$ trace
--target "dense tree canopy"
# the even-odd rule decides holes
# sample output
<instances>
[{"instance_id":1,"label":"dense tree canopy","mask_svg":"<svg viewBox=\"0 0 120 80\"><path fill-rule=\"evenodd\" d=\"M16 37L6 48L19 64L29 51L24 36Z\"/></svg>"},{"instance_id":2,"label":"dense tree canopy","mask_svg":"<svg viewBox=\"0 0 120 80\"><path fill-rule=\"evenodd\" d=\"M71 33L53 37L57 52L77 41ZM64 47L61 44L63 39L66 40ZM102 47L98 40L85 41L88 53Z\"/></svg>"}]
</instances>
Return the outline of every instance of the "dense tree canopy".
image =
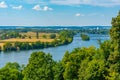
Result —
<instances>
[{"instance_id":1,"label":"dense tree canopy","mask_svg":"<svg viewBox=\"0 0 120 80\"><path fill-rule=\"evenodd\" d=\"M18 63L7 63L5 67L0 69L0 80L22 80L23 77L21 72L21 68Z\"/></svg>"},{"instance_id":2,"label":"dense tree canopy","mask_svg":"<svg viewBox=\"0 0 120 80\"><path fill-rule=\"evenodd\" d=\"M46 54L42 52L34 52L31 56L29 60L29 62L27 66L26 67L23 72L24 76L24 79L22 80L40 80L38 79L45 80L53 80L53 69L52 68L54 64L54 60L53 62L52 58L50 54Z\"/></svg>"},{"instance_id":3,"label":"dense tree canopy","mask_svg":"<svg viewBox=\"0 0 120 80\"><path fill-rule=\"evenodd\" d=\"M15 31L4 31L4 33L0 34L0 39L4 39L15 38L22 36L22 35L18 33L20 32Z\"/></svg>"}]
</instances>

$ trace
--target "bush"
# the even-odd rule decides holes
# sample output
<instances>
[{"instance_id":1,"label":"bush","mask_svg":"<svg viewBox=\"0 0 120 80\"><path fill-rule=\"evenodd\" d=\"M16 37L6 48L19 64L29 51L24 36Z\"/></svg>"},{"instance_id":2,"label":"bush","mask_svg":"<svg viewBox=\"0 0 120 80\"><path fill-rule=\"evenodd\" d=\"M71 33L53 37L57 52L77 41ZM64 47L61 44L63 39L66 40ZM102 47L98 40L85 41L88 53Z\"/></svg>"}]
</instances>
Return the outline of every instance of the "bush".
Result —
<instances>
[{"instance_id":1,"label":"bush","mask_svg":"<svg viewBox=\"0 0 120 80\"><path fill-rule=\"evenodd\" d=\"M53 39L57 38L56 37L56 34L50 34L50 38Z\"/></svg>"}]
</instances>

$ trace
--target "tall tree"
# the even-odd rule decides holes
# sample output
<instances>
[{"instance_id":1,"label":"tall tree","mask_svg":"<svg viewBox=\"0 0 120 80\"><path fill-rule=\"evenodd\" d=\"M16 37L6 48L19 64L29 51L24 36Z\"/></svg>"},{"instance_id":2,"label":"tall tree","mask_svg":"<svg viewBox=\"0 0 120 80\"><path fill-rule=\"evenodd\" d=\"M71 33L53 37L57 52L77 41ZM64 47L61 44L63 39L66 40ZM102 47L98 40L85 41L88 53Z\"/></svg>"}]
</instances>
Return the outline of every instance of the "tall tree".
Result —
<instances>
[{"instance_id":1,"label":"tall tree","mask_svg":"<svg viewBox=\"0 0 120 80\"><path fill-rule=\"evenodd\" d=\"M112 18L112 23L111 21L112 25L112 29L111 27L110 32L111 41L112 45L111 43L112 52L109 58L109 60L113 63L115 63L120 62L120 11L117 16L118 17Z\"/></svg>"},{"instance_id":2,"label":"tall tree","mask_svg":"<svg viewBox=\"0 0 120 80\"><path fill-rule=\"evenodd\" d=\"M115 80L119 80L120 78L117 77L120 76L120 11L117 16L114 18L112 18L112 23L111 21L112 25L112 28L110 30L111 44L111 51L108 61L109 59L110 66L109 71L108 69L109 73L108 79L110 80L111 79Z\"/></svg>"},{"instance_id":3,"label":"tall tree","mask_svg":"<svg viewBox=\"0 0 120 80\"><path fill-rule=\"evenodd\" d=\"M39 32L37 30L36 34L36 38L39 39Z\"/></svg>"}]
</instances>

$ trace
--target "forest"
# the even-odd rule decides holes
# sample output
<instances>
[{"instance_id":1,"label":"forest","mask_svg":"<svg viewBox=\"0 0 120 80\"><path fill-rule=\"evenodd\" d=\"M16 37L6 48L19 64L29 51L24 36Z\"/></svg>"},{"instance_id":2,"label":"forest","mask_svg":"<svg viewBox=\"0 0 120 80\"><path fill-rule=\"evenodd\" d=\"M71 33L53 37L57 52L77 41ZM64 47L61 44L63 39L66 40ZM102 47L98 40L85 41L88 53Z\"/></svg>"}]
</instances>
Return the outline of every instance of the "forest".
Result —
<instances>
[{"instance_id":1,"label":"forest","mask_svg":"<svg viewBox=\"0 0 120 80\"><path fill-rule=\"evenodd\" d=\"M96 47L92 46L88 48L83 47L81 48L76 48L71 52L66 51L66 52L61 60L57 62L53 60L51 55L43 52L35 52L31 54L28 64L26 66L22 65L20 65L17 63L7 63L4 67L0 69L0 80L120 80L120 31L120 11L117 16L118 17L112 18L112 27L109 32L110 36L110 40L105 41L103 42L99 41L100 48L94 48ZM61 36L61 39L65 38L65 37ZM64 39L66 40L68 38Z\"/></svg>"}]
</instances>

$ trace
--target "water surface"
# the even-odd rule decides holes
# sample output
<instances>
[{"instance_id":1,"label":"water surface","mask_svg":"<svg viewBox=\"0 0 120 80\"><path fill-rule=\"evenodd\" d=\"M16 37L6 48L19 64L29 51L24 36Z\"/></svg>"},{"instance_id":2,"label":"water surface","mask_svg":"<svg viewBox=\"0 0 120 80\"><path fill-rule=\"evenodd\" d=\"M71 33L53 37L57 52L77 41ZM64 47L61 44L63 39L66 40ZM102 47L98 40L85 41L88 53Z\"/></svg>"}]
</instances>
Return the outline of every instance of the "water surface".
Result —
<instances>
[{"instance_id":1,"label":"water surface","mask_svg":"<svg viewBox=\"0 0 120 80\"><path fill-rule=\"evenodd\" d=\"M94 46L98 48L99 46L97 39L101 39L103 41L109 39L109 37L103 37L105 36L100 37L100 35L98 35L95 37L92 36L90 41L82 41L80 37L79 38L79 34L78 34L76 35L75 35L72 43L68 44L69 45L55 47L42 49L36 50L19 51L18 53L18 51L8 52L0 52L0 67L2 67L8 62L16 62L20 64L20 65L23 64L27 64L28 62L28 60L32 52L38 51L42 51L46 53L50 53L53 57L53 59L57 61L61 60L64 54L67 50L71 52L74 48L81 47L85 46L84 47Z\"/></svg>"}]
</instances>

